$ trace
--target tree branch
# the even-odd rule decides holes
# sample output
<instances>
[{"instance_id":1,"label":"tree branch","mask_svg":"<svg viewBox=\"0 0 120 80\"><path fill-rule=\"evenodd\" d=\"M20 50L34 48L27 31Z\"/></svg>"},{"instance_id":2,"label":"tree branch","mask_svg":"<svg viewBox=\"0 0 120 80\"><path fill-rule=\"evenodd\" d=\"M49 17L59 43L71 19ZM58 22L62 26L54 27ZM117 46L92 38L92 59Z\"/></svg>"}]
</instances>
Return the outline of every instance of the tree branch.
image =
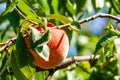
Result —
<instances>
[{"instance_id":1,"label":"tree branch","mask_svg":"<svg viewBox=\"0 0 120 80\"><path fill-rule=\"evenodd\" d=\"M52 76L55 72L56 71L67 67L76 62L87 61L92 61L93 62L99 59L100 55L96 55L96 57L95 57L93 61L93 59L94 55L90 56L75 56L68 58L67 58L58 66L53 69L51 69L50 68L49 73L45 80L50 80ZM40 70L44 71L44 69L37 68L37 71L42 71Z\"/></svg>"},{"instance_id":2,"label":"tree branch","mask_svg":"<svg viewBox=\"0 0 120 80\"><path fill-rule=\"evenodd\" d=\"M13 37L15 38L8 39L6 42L0 43L0 46L2 46L0 49L0 53L5 52L3 51L7 51L5 50L10 47L10 46L14 44L17 38L18 37ZM26 34L24 35L22 36L25 37L28 35Z\"/></svg>"},{"instance_id":3,"label":"tree branch","mask_svg":"<svg viewBox=\"0 0 120 80\"><path fill-rule=\"evenodd\" d=\"M90 56L75 56L68 58L65 59L60 65L55 68L55 70L56 70L68 67L70 65L76 62L85 61L92 61L94 56L94 55ZM97 60L100 56L101 55L97 55L94 60Z\"/></svg>"},{"instance_id":4,"label":"tree branch","mask_svg":"<svg viewBox=\"0 0 120 80\"><path fill-rule=\"evenodd\" d=\"M99 17L102 18L110 18L115 20L119 22L120 22L120 18L117 17L110 14L106 14L100 13L98 14L97 14L93 16L88 17L84 19L78 21L79 25L80 24L87 22L91 20L93 20ZM17 38L13 38L9 40L4 43L0 43L0 47L2 45L4 47L0 48L0 53L4 51L6 48L6 46L7 48L9 44L9 46L13 44L13 41L17 40L15 39ZM69 27L71 25L69 24L63 24L65 25L61 25L53 27L54 28L60 28ZM20 15L21 13L20 11L19 13L19 9L18 11L16 7L15 9ZM24 16L23 15L23 17L24 17Z\"/></svg>"},{"instance_id":5,"label":"tree branch","mask_svg":"<svg viewBox=\"0 0 120 80\"><path fill-rule=\"evenodd\" d=\"M97 14L93 16L88 17L84 19L78 21L79 25L80 24L87 22L91 20L93 20L100 17L101 18L110 18L115 20L119 22L120 22L120 18L117 17L110 14L106 14L100 13L98 14ZM1 48L0 49L0 53L4 51L6 48L6 46L7 48L9 44L9 46L13 44L13 41L17 40L15 39L17 38L13 38L9 40L4 43L0 43L0 46L4 46ZM53 27L54 28L60 28L69 27L71 25L69 24L63 24L65 25L61 25ZM22 15L21 14L21 13L16 7L15 10L22 16L24 17L22 18L26 18Z\"/></svg>"},{"instance_id":6,"label":"tree branch","mask_svg":"<svg viewBox=\"0 0 120 80\"><path fill-rule=\"evenodd\" d=\"M2 46L0 49L0 53L4 52L2 51L6 51L6 50L9 46L13 45L13 44L15 41L17 37L13 37L15 38L12 38L3 43L0 43Z\"/></svg>"},{"instance_id":7,"label":"tree branch","mask_svg":"<svg viewBox=\"0 0 120 80\"><path fill-rule=\"evenodd\" d=\"M120 18L110 14L99 13L99 14L94 15L86 18L78 21L79 25L80 24L87 22L88 22L97 18L110 18L117 21L118 22L120 22ZM56 26L53 28L59 28L57 29L68 27L71 25L69 24L71 23L67 24Z\"/></svg>"}]
</instances>

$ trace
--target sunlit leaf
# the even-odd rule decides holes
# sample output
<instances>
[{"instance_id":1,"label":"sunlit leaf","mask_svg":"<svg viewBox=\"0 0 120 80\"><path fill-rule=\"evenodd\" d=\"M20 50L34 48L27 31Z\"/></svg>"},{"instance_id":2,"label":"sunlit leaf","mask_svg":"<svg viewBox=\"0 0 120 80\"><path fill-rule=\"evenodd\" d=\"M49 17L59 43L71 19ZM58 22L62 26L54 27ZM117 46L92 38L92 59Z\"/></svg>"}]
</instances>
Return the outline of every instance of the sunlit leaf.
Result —
<instances>
[{"instance_id":1,"label":"sunlit leaf","mask_svg":"<svg viewBox=\"0 0 120 80\"><path fill-rule=\"evenodd\" d=\"M75 11L73 7L73 6L69 0L67 0L66 5L67 8L69 12L73 15L75 15Z\"/></svg>"},{"instance_id":2,"label":"sunlit leaf","mask_svg":"<svg viewBox=\"0 0 120 80\"><path fill-rule=\"evenodd\" d=\"M94 54L95 54L104 46L105 46L106 43L111 39L117 38L115 37L117 36L112 34L108 34L106 35L99 40L96 46Z\"/></svg>"},{"instance_id":3,"label":"sunlit leaf","mask_svg":"<svg viewBox=\"0 0 120 80\"><path fill-rule=\"evenodd\" d=\"M35 12L26 4L25 5L24 1L20 0L19 1L17 5L19 9L23 12L23 14L26 18L26 20L32 20L39 23L43 23L42 22L41 18L37 16Z\"/></svg>"},{"instance_id":4,"label":"sunlit leaf","mask_svg":"<svg viewBox=\"0 0 120 80\"><path fill-rule=\"evenodd\" d=\"M22 28L27 29L31 23L28 21L24 21L21 26Z\"/></svg>"},{"instance_id":5,"label":"sunlit leaf","mask_svg":"<svg viewBox=\"0 0 120 80\"><path fill-rule=\"evenodd\" d=\"M32 15L30 16L34 15L35 16L34 14L36 13L28 6L21 0L19 0L18 4L17 5L20 10L26 15Z\"/></svg>"},{"instance_id":6,"label":"sunlit leaf","mask_svg":"<svg viewBox=\"0 0 120 80\"><path fill-rule=\"evenodd\" d=\"M109 0L111 5L111 7L113 7L116 12L119 13L120 13L120 5L119 7L120 3L118 1L120 0L114 0L116 1L112 0Z\"/></svg>"},{"instance_id":7,"label":"sunlit leaf","mask_svg":"<svg viewBox=\"0 0 120 80\"><path fill-rule=\"evenodd\" d=\"M71 20L64 16L59 14L49 14L51 15L47 15L47 18L51 19L55 19L63 23L64 24L70 23L71 21Z\"/></svg>"},{"instance_id":8,"label":"sunlit leaf","mask_svg":"<svg viewBox=\"0 0 120 80\"><path fill-rule=\"evenodd\" d=\"M58 13L58 5L59 7L58 3L59 5L58 0L52 0L51 4L54 12L55 14Z\"/></svg>"},{"instance_id":9,"label":"sunlit leaf","mask_svg":"<svg viewBox=\"0 0 120 80\"><path fill-rule=\"evenodd\" d=\"M36 72L34 78L34 80L45 80L45 76L48 75L48 71L38 71L40 72Z\"/></svg>"}]
</instances>

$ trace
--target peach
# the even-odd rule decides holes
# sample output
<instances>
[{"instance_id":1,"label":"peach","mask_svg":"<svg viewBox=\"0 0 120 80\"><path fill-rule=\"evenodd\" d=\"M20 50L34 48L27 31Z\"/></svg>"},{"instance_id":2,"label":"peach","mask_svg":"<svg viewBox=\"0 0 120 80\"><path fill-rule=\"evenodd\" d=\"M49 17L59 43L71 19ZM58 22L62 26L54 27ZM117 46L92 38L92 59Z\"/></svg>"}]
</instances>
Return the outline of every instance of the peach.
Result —
<instances>
[{"instance_id":1,"label":"peach","mask_svg":"<svg viewBox=\"0 0 120 80\"><path fill-rule=\"evenodd\" d=\"M47 44L50 49L50 51L49 60L47 61L45 60L40 56L36 53L36 51L30 48L30 43L28 37L25 38L25 41L27 45L29 48L30 53L34 56L34 60L33 64L41 68L46 69L51 69L57 66L62 63L62 62L66 57L68 52L69 46L69 42L68 37L64 30L60 29L51 29L50 32L51 36L52 36L50 40Z\"/></svg>"}]
</instances>

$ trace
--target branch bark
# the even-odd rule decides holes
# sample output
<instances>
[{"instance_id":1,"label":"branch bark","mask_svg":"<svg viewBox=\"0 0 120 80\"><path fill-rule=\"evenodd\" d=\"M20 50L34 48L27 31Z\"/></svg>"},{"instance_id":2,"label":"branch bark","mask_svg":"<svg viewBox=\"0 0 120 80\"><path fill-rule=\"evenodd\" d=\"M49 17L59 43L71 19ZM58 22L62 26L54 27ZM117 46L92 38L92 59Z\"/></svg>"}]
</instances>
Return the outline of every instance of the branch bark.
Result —
<instances>
[{"instance_id":1,"label":"branch bark","mask_svg":"<svg viewBox=\"0 0 120 80\"><path fill-rule=\"evenodd\" d=\"M99 59L100 55L96 55L94 59L93 61L93 59L94 55L90 56L75 56L68 58L67 58L58 66L54 68L49 70L49 73L45 80L50 80L53 75L55 72L56 71L67 67L76 62L87 61L93 62ZM44 71L44 69L37 68L38 70L36 71L40 71L40 70Z\"/></svg>"},{"instance_id":2,"label":"branch bark","mask_svg":"<svg viewBox=\"0 0 120 80\"><path fill-rule=\"evenodd\" d=\"M12 38L3 43L0 43L2 46L0 49L0 53L5 52L3 51L7 51L5 50L12 45L14 44L12 43L15 43L17 37L13 37L15 38Z\"/></svg>"},{"instance_id":3,"label":"branch bark","mask_svg":"<svg viewBox=\"0 0 120 80\"><path fill-rule=\"evenodd\" d=\"M78 21L79 25L80 24L87 22L88 22L97 18L110 18L117 21L118 22L120 22L120 18L116 16L109 14L100 13L95 15L94 15L86 18ZM56 26L53 28L59 28L57 29L61 28L68 27L71 25L69 24L65 24L63 25Z\"/></svg>"},{"instance_id":4,"label":"branch bark","mask_svg":"<svg viewBox=\"0 0 120 80\"><path fill-rule=\"evenodd\" d=\"M101 18L110 18L116 20L118 22L120 22L120 18L112 15L110 14L106 14L100 13L95 15L94 15L86 18L78 21L79 25L80 24L87 22L91 20L93 20L100 17ZM4 43L0 43L0 46L4 46L2 48L0 48L0 53L4 51L6 48L6 46L7 48L9 43L9 46L13 44L13 42L11 42L16 40L16 38L13 38L9 40ZM68 27L70 26L70 22L69 24L66 24L53 27L54 28L59 28L57 29ZM22 14L18 11L20 10L16 10L17 8L14 9L20 14ZM31 20L31 22L32 22L32 21ZM4 45L4 44L5 44L6 45Z\"/></svg>"}]
</instances>

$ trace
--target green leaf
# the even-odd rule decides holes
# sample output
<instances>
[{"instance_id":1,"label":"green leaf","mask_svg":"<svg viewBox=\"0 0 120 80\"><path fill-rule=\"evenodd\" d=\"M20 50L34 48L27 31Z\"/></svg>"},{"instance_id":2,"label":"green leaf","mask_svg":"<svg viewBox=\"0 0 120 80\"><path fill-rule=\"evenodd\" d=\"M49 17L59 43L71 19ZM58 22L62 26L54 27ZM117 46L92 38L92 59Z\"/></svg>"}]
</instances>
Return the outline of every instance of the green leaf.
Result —
<instances>
[{"instance_id":1,"label":"green leaf","mask_svg":"<svg viewBox=\"0 0 120 80\"><path fill-rule=\"evenodd\" d=\"M38 46L38 45L41 46L48 42L49 41L51 36L50 35L49 29L44 35L40 36L42 38L37 39L32 46L32 48L34 48ZM38 35L39 37L39 34ZM34 34L34 36L35 36L35 35ZM36 36L37 36L37 35L36 34Z\"/></svg>"},{"instance_id":2,"label":"green leaf","mask_svg":"<svg viewBox=\"0 0 120 80\"><path fill-rule=\"evenodd\" d=\"M32 40L33 42L34 43L42 37L42 34L39 32L41 31L39 31L34 27L30 27Z\"/></svg>"},{"instance_id":3,"label":"green leaf","mask_svg":"<svg viewBox=\"0 0 120 80\"><path fill-rule=\"evenodd\" d=\"M73 7L72 3L68 0L67 0L66 5L67 8L69 12L73 15L75 15L75 9Z\"/></svg>"},{"instance_id":4,"label":"green leaf","mask_svg":"<svg viewBox=\"0 0 120 80\"><path fill-rule=\"evenodd\" d=\"M58 13L59 12L58 9L59 4L58 6L59 2L58 0L52 0L51 3L51 5L53 9L54 13Z\"/></svg>"},{"instance_id":5,"label":"green leaf","mask_svg":"<svg viewBox=\"0 0 120 80\"><path fill-rule=\"evenodd\" d=\"M77 21L73 21L70 26L70 30L71 29L76 32L80 32L80 28L81 29L80 25Z\"/></svg>"},{"instance_id":6,"label":"green leaf","mask_svg":"<svg viewBox=\"0 0 120 80\"><path fill-rule=\"evenodd\" d=\"M27 29L31 23L29 21L25 20L24 20L21 26L22 28Z\"/></svg>"},{"instance_id":7,"label":"green leaf","mask_svg":"<svg viewBox=\"0 0 120 80\"><path fill-rule=\"evenodd\" d=\"M116 28L112 25L111 24L107 26L105 30L108 32L118 36L120 36L120 32L117 28L116 26Z\"/></svg>"},{"instance_id":8,"label":"green leaf","mask_svg":"<svg viewBox=\"0 0 120 80\"><path fill-rule=\"evenodd\" d=\"M37 12L41 13L42 11L42 15L44 11L44 14L47 14L45 15L50 14L49 6L47 2L47 0L36 0L40 7L41 8L40 11Z\"/></svg>"},{"instance_id":9,"label":"green leaf","mask_svg":"<svg viewBox=\"0 0 120 80\"><path fill-rule=\"evenodd\" d=\"M16 80L14 76L11 76L11 74L9 70L10 68L10 67L9 65L2 75L0 75L1 79L4 80Z\"/></svg>"},{"instance_id":10,"label":"green leaf","mask_svg":"<svg viewBox=\"0 0 120 80\"><path fill-rule=\"evenodd\" d=\"M17 80L27 80L27 79L24 74L20 71L20 66L18 60L18 56L16 55L17 53L17 51L13 51L11 57L11 62L14 74L14 76L15 76Z\"/></svg>"},{"instance_id":11,"label":"green leaf","mask_svg":"<svg viewBox=\"0 0 120 80\"><path fill-rule=\"evenodd\" d=\"M73 34L73 30L71 30L67 28L65 28L65 31L69 39L69 45L71 42Z\"/></svg>"},{"instance_id":12,"label":"green leaf","mask_svg":"<svg viewBox=\"0 0 120 80\"><path fill-rule=\"evenodd\" d=\"M22 53L26 52L25 51L27 51L27 46L24 44L26 44L24 40L24 38L22 34L23 33L19 33L19 34L16 40L16 48L18 52L22 54ZM26 50L24 51L22 50Z\"/></svg>"},{"instance_id":13,"label":"green leaf","mask_svg":"<svg viewBox=\"0 0 120 80\"><path fill-rule=\"evenodd\" d=\"M36 22L44 24L43 23L43 22L41 18L37 16L35 12L25 3L24 2L23 0L19 0L18 4L17 5L19 9L23 12L26 17L26 20L32 20Z\"/></svg>"},{"instance_id":14,"label":"green leaf","mask_svg":"<svg viewBox=\"0 0 120 80\"><path fill-rule=\"evenodd\" d=\"M2 14L1 16L3 16L13 11L17 4L18 0L13 0L12 4L11 2L10 4Z\"/></svg>"},{"instance_id":15,"label":"green leaf","mask_svg":"<svg viewBox=\"0 0 120 80\"><path fill-rule=\"evenodd\" d=\"M17 34L18 31L19 33L19 26L20 16L16 13L18 12L12 11L11 13L7 14L8 19L10 22L10 23L12 26L16 34Z\"/></svg>"},{"instance_id":16,"label":"green leaf","mask_svg":"<svg viewBox=\"0 0 120 80\"><path fill-rule=\"evenodd\" d=\"M46 61L50 60L49 59L50 50L48 46L47 45L47 44L44 45L39 47L39 46L35 48L35 50L38 54L40 56Z\"/></svg>"},{"instance_id":17,"label":"green leaf","mask_svg":"<svg viewBox=\"0 0 120 80\"><path fill-rule=\"evenodd\" d=\"M51 19L55 19L63 23L64 24L71 23L71 20L64 16L59 14L49 14L51 15L47 15L47 18Z\"/></svg>"},{"instance_id":18,"label":"green leaf","mask_svg":"<svg viewBox=\"0 0 120 80\"><path fill-rule=\"evenodd\" d=\"M36 28L32 27L30 27L31 31L31 37L33 41L32 42L34 43L31 44L33 49L35 49L35 50L38 54L40 56L45 60L48 61L49 57L49 52L50 52L49 48L46 44L50 39L50 34L49 29L46 33L45 32L43 36Z\"/></svg>"},{"instance_id":19,"label":"green leaf","mask_svg":"<svg viewBox=\"0 0 120 80\"><path fill-rule=\"evenodd\" d=\"M120 5L119 7L120 3L119 4L118 0L113 1L115 0L109 0L111 5L111 7L113 7L116 12L119 13L120 13Z\"/></svg>"},{"instance_id":20,"label":"green leaf","mask_svg":"<svg viewBox=\"0 0 120 80\"><path fill-rule=\"evenodd\" d=\"M46 71L38 71L40 72L36 72L33 80L45 80L45 78L48 74L50 72Z\"/></svg>"},{"instance_id":21,"label":"green leaf","mask_svg":"<svg viewBox=\"0 0 120 80\"><path fill-rule=\"evenodd\" d=\"M94 54L95 54L103 47L104 47L109 40L112 39L116 38L116 35L110 34L108 34L106 35L99 40L96 46Z\"/></svg>"},{"instance_id":22,"label":"green leaf","mask_svg":"<svg viewBox=\"0 0 120 80\"><path fill-rule=\"evenodd\" d=\"M75 4L76 2L76 7L75 11L76 9L76 14L78 19L77 20L81 19L81 18L86 10L88 6L86 5L88 4L87 1L89 0L76 0ZM92 0L92 1L93 1L94 0ZM88 11L89 13L89 10Z\"/></svg>"},{"instance_id":23,"label":"green leaf","mask_svg":"<svg viewBox=\"0 0 120 80\"><path fill-rule=\"evenodd\" d=\"M24 40L24 38L22 34L23 33L19 33L19 34L16 41L16 50L13 56L14 57L16 62L13 62L14 60L11 62L15 65L12 66L17 69L14 70L14 72L16 75L15 74L16 77L17 79L18 80L18 79L20 77L17 77L17 76L21 75L23 78L24 79L19 79L19 80L29 80L27 79L32 80L33 75L34 77L35 69L32 63L33 61L33 57L29 52L26 45L24 44L26 44ZM18 74L19 72L19 75Z\"/></svg>"},{"instance_id":24,"label":"green leaf","mask_svg":"<svg viewBox=\"0 0 120 80\"><path fill-rule=\"evenodd\" d=\"M0 64L1 62L0 67L0 74L1 76L4 72L6 68L6 65L8 65L8 60L7 59L9 58L6 52L4 52L2 56L1 54L0 60Z\"/></svg>"},{"instance_id":25,"label":"green leaf","mask_svg":"<svg viewBox=\"0 0 120 80\"><path fill-rule=\"evenodd\" d=\"M35 13L30 7L25 4L23 0L19 0L18 4L17 5L20 10L26 15L31 15L31 16L35 14Z\"/></svg>"}]
</instances>

